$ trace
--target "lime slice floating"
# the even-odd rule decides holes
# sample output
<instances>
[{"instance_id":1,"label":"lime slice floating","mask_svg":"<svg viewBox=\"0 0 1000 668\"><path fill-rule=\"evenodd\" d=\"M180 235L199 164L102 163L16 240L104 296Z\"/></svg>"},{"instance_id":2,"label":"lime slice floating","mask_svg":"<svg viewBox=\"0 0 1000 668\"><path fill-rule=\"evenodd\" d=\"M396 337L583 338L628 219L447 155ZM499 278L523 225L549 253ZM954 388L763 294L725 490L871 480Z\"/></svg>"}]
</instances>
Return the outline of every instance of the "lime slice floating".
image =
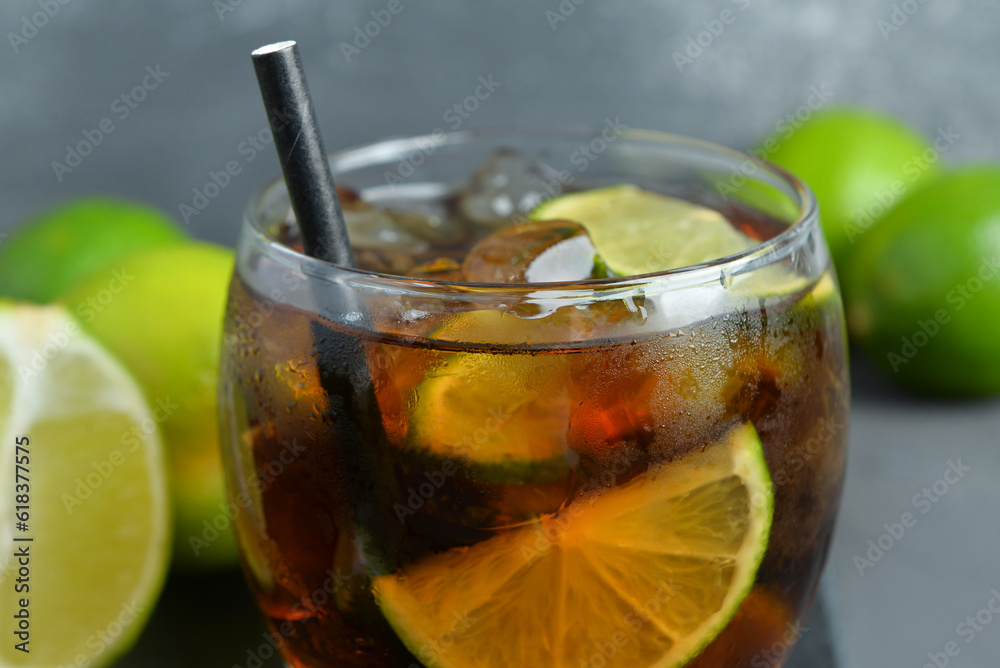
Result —
<instances>
[{"instance_id":1,"label":"lime slice floating","mask_svg":"<svg viewBox=\"0 0 1000 668\"><path fill-rule=\"evenodd\" d=\"M0 305L0 470L0 539L5 547L0 560L0 607L9 621L28 599L30 638L27 654L15 649L13 635L0 645L0 667L82 665L83 656L91 666L107 665L132 644L142 628L163 583L168 564L170 516L164 455L153 417L138 386L116 360L84 334L64 310L58 308ZM14 439L28 437L28 488L15 489L15 456L24 456ZM15 493L28 493L27 532L15 526ZM15 592L15 579L25 577L18 559L11 559L11 552L24 546L28 551L27 591ZM28 536L32 542L14 542Z\"/></svg>"},{"instance_id":2,"label":"lime slice floating","mask_svg":"<svg viewBox=\"0 0 1000 668\"><path fill-rule=\"evenodd\" d=\"M471 475L485 482L511 483L553 481L567 474L571 466L566 440L571 404L568 394L568 362L565 355L496 354L474 351L453 353L421 382L416 391L417 398L410 422L407 441L409 448L423 451L437 459L462 460L473 469ZM524 333L530 330L523 319L496 311L475 311L454 316L433 335L436 339L472 342L497 340L518 341L517 331Z\"/></svg>"},{"instance_id":3,"label":"lime slice floating","mask_svg":"<svg viewBox=\"0 0 1000 668\"><path fill-rule=\"evenodd\" d=\"M794 271L782 264L771 264L734 276L729 288L730 294L740 294L757 299L786 299L793 296L799 300L794 307L796 310L817 308L824 305L838 294L836 285L831 272L827 271L818 277L810 278Z\"/></svg>"},{"instance_id":4,"label":"lime slice floating","mask_svg":"<svg viewBox=\"0 0 1000 668\"><path fill-rule=\"evenodd\" d=\"M698 264L751 248L756 242L738 230L718 211L628 185L620 185L568 194L545 202L532 211L531 218L535 220L563 219L578 222L586 228L596 249L611 271L620 276L638 275Z\"/></svg>"},{"instance_id":5,"label":"lime slice floating","mask_svg":"<svg viewBox=\"0 0 1000 668\"><path fill-rule=\"evenodd\" d=\"M810 310L816 310L825 308L830 301L836 298L838 293L836 283L831 272L827 271L816 282L808 293L802 297L802 298L795 307Z\"/></svg>"},{"instance_id":6,"label":"lime slice floating","mask_svg":"<svg viewBox=\"0 0 1000 668\"><path fill-rule=\"evenodd\" d=\"M535 220L560 218L578 222L586 228L597 251L612 272L619 275L636 275L694 265L722 258L754 247L758 242L738 230L718 211L678 199L643 190L633 185L621 185L564 195L541 204L530 214ZM662 326L673 328L751 306L734 300L782 299L807 292L814 281L782 263L774 263L727 277L724 294L716 283L665 296L661 306L667 320ZM818 286L826 299L835 292L832 279L824 278ZM814 295L809 304L817 303Z\"/></svg>"},{"instance_id":7,"label":"lime slice floating","mask_svg":"<svg viewBox=\"0 0 1000 668\"><path fill-rule=\"evenodd\" d=\"M384 615L411 652L432 668L469 668L493 666L542 666L568 668L586 665L590 657L620 632L626 641L616 643L616 664L633 668L682 667L722 631L751 589L768 542L773 510L773 492L760 441L751 424L736 428L719 443L674 462L663 464L616 488L475 545L443 552L393 574L376 578L372 586Z\"/></svg>"}]
</instances>

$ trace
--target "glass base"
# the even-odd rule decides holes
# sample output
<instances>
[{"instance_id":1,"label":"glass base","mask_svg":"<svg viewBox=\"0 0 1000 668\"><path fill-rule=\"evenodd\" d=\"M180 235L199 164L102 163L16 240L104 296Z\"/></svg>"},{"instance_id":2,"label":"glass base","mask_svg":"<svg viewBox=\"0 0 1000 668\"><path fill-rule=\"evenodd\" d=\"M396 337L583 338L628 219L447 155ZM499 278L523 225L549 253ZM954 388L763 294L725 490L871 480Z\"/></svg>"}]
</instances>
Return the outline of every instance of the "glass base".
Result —
<instances>
[{"instance_id":1,"label":"glass base","mask_svg":"<svg viewBox=\"0 0 1000 668\"><path fill-rule=\"evenodd\" d=\"M172 668L181 665L191 668L218 668L222 666L251 666L255 668L288 668L269 640L270 636L251 597L241 572L235 571L205 575L172 575L150 622L134 648L116 664L114 668ZM803 627L804 631L784 668L837 668L836 653L828 616L821 593ZM776 653L784 648L776 647Z\"/></svg>"}]
</instances>

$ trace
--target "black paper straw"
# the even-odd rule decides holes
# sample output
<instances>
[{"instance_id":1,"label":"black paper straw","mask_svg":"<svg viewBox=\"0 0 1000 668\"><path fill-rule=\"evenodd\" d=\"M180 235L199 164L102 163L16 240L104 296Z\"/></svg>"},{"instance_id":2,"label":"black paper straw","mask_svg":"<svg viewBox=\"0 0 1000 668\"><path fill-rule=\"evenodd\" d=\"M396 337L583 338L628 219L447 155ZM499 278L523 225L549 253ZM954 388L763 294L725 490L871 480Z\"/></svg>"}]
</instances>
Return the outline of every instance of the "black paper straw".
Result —
<instances>
[{"instance_id":1,"label":"black paper straw","mask_svg":"<svg viewBox=\"0 0 1000 668\"><path fill-rule=\"evenodd\" d=\"M374 537L369 548L369 567L380 573L395 572L397 555L407 553L400 549L403 526L395 515L392 502L404 499L387 491L376 495L372 491L393 489L386 477L393 471L387 460L389 449L366 355L366 340L357 334L358 320L345 325L342 316L349 312L362 315L361 323L367 319L361 298L346 281L337 280L315 291L318 318L312 321L313 354L327 401L332 430L330 440L315 444L318 449L335 448L344 466L352 500L353 519L358 531ZM280 42L253 51L252 57L288 191L308 255L343 266L355 266L346 228L295 42ZM397 649L400 656L409 657L401 643Z\"/></svg>"},{"instance_id":2,"label":"black paper straw","mask_svg":"<svg viewBox=\"0 0 1000 668\"><path fill-rule=\"evenodd\" d=\"M302 236L306 254L339 265L353 267L355 263L348 237L347 229L315 114L297 46L293 40L264 46L252 52L252 59L290 199Z\"/></svg>"}]
</instances>

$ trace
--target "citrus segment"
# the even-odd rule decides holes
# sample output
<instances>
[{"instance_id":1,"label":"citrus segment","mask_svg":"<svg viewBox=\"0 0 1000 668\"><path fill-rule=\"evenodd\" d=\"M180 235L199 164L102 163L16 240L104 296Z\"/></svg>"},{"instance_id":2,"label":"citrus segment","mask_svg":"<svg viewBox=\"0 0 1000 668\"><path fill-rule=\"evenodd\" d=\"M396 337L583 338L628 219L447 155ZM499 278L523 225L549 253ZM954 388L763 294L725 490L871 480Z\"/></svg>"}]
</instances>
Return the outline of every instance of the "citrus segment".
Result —
<instances>
[{"instance_id":1,"label":"citrus segment","mask_svg":"<svg viewBox=\"0 0 1000 668\"><path fill-rule=\"evenodd\" d=\"M375 596L384 614L410 651L432 668L466 668L515 665L572 668L583 664L608 641L615 644L616 662L636 668L682 667L724 628L750 590L767 545L773 510L773 491L760 442L751 424L736 428L720 443L651 469L618 488L580 499L561 511L469 547L454 548L374 581Z\"/></svg>"},{"instance_id":2,"label":"citrus segment","mask_svg":"<svg viewBox=\"0 0 1000 668\"><path fill-rule=\"evenodd\" d=\"M0 646L0 667L79 665L84 657L91 665L106 665L129 646L143 626L163 582L169 553L169 506L163 453L155 420L135 383L112 357L84 334L60 307L0 306L0 456L0 540L29 552L25 559L0 556L0 610L17 611L27 599L31 630L27 654L15 649L13 641ZM15 490L29 508L27 526L15 525ZM28 458L21 480L15 479L15 455ZM15 593L14 578L25 578L26 588Z\"/></svg>"},{"instance_id":3,"label":"citrus segment","mask_svg":"<svg viewBox=\"0 0 1000 668\"><path fill-rule=\"evenodd\" d=\"M570 454L566 442L571 404L567 392L569 367L565 355L493 354L455 352L446 357L441 365L429 372L417 388L407 441L408 447L428 452L438 458L464 460L476 468L476 478L486 481L505 482L553 480L568 472ZM525 320L496 311L478 311L457 315L438 330L436 337L474 342L489 336L508 336L508 340L517 340L516 327L528 332Z\"/></svg>"},{"instance_id":4,"label":"citrus segment","mask_svg":"<svg viewBox=\"0 0 1000 668\"><path fill-rule=\"evenodd\" d=\"M530 213L533 220L563 219L578 222L586 228L596 249L611 271L620 276L638 275L698 264L730 255L751 248L756 242L738 230L718 211L679 199L643 190L631 184L568 194L545 202Z\"/></svg>"}]
</instances>

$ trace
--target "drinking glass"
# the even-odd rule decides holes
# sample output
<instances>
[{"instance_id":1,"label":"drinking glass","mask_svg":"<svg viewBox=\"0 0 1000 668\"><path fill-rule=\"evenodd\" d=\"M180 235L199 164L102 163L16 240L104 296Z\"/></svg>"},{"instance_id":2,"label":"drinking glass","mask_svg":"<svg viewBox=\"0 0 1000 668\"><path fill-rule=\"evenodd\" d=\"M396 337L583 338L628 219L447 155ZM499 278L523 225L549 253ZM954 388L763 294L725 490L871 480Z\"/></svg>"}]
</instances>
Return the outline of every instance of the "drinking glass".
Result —
<instances>
[{"instance_id":1,"label":"drinking glass","mask_svg":"<svg viewBox=\"0 0 1000 668\"><path fill-rule=\"evenodd\" d=\"M759 243L748 250L693 266L632 276L558 283L476 284L407 277L328 264L303 254L281 180L260 189L246 209L225 321L220 400L225 470L246 576L286 661L294 666L532 666L709 666L717 668L781 666L798 635L826 557L842 488L849 392L841 299L809 189L790 174L734 150L690 138L607 126L597 129L466 131L384 141L331 155L334 178L374 205L461 218L470 200L470 177L498 152L532 162L541 183L531 197L496 195L513 216L561 194L627 183L714 209ZM651 268L665 242L650 234Z\"/></svg>"}]
</instances>

